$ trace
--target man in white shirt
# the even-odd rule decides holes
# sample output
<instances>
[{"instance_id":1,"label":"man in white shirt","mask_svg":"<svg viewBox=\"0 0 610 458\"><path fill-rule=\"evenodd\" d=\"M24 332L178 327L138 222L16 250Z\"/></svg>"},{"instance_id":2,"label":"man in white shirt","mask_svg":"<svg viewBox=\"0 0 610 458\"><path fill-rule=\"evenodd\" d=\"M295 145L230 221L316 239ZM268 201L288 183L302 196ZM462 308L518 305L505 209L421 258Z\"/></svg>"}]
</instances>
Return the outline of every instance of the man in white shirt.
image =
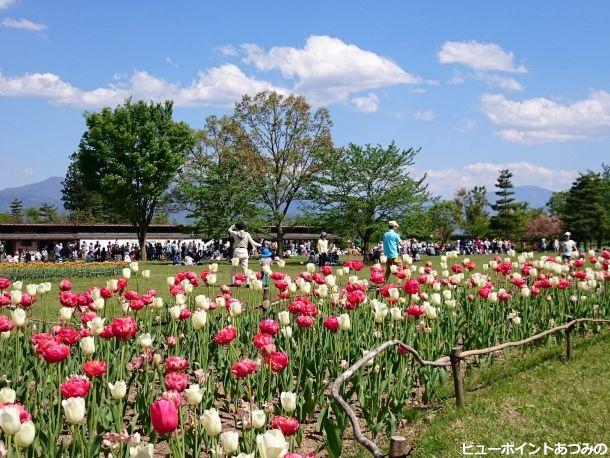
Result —
<instances>
[{"instance_id":1,"label":"man in white shirt","mask_svg":"<svg viewBox=\"0 0 610 458\"><path fill-rule=\"evenodd\" d=\"M326 238L327 234L324 232L322 232L319 239L318 239L316 247L318 255L318 263L319 267L323 267L327 263L329 250L328 245L328 241Z\"/></svg>"},{"instance_id":2,"label":"man in white shirt","mask_svg":"<svg viewBox=\"0 0 610 458\"><path fill-rule=\"evenodd\" d=\"M249 253L248 246L251 245L258 248L262 245L254 241L251 236L245 229L245 224L242 220L237 222L228 229L229 234L233 237L234 241L233 252L233 259L239 259L239 264L243 269L247 276ZM237 265L232 265L232 281L234 284L235 275L237 271Z\"/></svg>"},{"instance_id":3,"label":"man in white shirt","mask_svg":"<svg viewBox=\"0 0 610 458\"><path fill-rule=\"evenodd\" d=\"M571 238L571 232L564 232L564 239L562 243L562 260L568 261L575 255L572 253L578 253L578 249L576 244Z\"/></svg>"}]
</instances>

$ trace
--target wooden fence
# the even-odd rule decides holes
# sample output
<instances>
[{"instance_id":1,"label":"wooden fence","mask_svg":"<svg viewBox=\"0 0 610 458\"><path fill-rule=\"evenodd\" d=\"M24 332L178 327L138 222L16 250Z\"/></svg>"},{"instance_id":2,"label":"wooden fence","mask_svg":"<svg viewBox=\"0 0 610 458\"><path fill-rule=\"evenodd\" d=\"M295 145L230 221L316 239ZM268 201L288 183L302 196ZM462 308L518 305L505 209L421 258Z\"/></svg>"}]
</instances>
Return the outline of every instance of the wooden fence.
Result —
<instances>
[{"instance_id":1,"label":"wooden fence","mask_svg":"<svg viewBox=\"0 0 610 458\"><path fill-rule=\"evenodd\" d=\"M365 448L376 458L380 458L385 456L378 445L365 436L359 424L357 415L348 403L339 393L341 386L357 371L382 352L393 346L398 346L412 355L419 365L438 367L451 367L456 401L458 408L464 405L463 373L461 369L462 363L468 357L484 355L502 350L506 348L525 345L557 332L565 331L566 353L566 358L570 359L573 355L573 339L572 332L575 325L585 322L602 323L610 324L610 320L594 318L581 318L575 319L568 317L567 323L552 328L522 340L514 342L507 342L493 347L463 351L461 347L454 347L451 354L432 361L424 360L415 349L399 340L392 340L383 343L358 360L337 378L333 384L331 392L333 398L345 412L351 423L356 441ZM397 458L406 456L406 439L401 436L392 436L390 441L389 458Z\"/></svg>"}]
</instances>

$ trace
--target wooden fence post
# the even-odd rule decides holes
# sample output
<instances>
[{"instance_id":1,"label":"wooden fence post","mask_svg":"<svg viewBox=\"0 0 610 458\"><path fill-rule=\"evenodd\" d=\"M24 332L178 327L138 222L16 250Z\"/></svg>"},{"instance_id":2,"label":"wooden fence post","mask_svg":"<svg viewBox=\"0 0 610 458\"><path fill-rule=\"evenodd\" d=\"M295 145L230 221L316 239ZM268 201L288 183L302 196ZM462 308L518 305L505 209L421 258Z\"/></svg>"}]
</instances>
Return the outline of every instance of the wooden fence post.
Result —
<instances>
[{"instance_id":1,"label":"wooden fence post","mask_svg":"<svg viewBox=\"0 0 610 458\"><path fill-rule=\"evenodd\" d=\"M407 456L406 450L407 444L406 438L402 436L392 436L390 442L389 458L403 458Z\"/></svg>"},{"instance_id":2,"label":"wooden fence post","mask_svg":"<svg viewBox=\"0 0 610 458\"><path fill-rule=\"evenodd\" d=\"M458 407L462 407L464 403L463 378L461 371L461 346L457 346L452 349L452 353L450 356L451 365L454 384L454 388L456 399L456 404Z\"/></svg>"},{"instance_id":3,"label":"wooden fence post","mask_svg":"<svg viewBox=\"0 0 610 458\"><path fill-rule=\"evenodd\" d=\"M572 331L573 325L570 325L566 330L566 359L569 360L572 358L573 354L573 340ZM572 315L567 317L567 322L571 322L573 319Z\"/></svg>"}]
</instances>

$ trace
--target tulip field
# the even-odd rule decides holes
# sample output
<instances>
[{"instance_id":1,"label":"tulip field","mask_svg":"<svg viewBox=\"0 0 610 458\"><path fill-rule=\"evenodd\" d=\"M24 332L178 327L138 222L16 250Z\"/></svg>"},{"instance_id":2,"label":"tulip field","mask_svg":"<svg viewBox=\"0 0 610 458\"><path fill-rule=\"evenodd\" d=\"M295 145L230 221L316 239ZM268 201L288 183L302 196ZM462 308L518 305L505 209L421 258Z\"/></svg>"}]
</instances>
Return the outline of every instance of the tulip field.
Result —
<instances>
[{"instance_id":1,"label":"tulip field","mask_svg":"<svg viewBox=\"0 0 610 458\"><path fill-rule=\"evenodd\" d=\"M228 286L227 263L162 269L150 264L127 263L116 277L21 281L0 272L0 449L12 456L77 456L150 457L154 456L289 457L324 455L340 456L351 424L330 395L330 386L339 375L369 351L387 340L398 339L412 346L427 361L449 355L456 344L468 349L489 347L502 342L519 340L575 317L610 318L610 252L584 254L565 263L558 258L513 252L500 256L458 257L456 253L417 263L406 255L393 269L388 284L383 279L384 264L368 265L352 259L339 266L316 267L312 264L276 262L270 267L236 276L235 285ZM350 378L341 395L355 408L369 437L392 435L409 406L430 404L448 377L447 369L420 366L406 353L392 347ZM597 324L578 324L574 336L601 332ZM271 304L262 307L263 284L269 278ZM492 363L492 356L478 359L478 365ZM553 342L563 336L549 336Z\"/></svg>"}]
</instances>

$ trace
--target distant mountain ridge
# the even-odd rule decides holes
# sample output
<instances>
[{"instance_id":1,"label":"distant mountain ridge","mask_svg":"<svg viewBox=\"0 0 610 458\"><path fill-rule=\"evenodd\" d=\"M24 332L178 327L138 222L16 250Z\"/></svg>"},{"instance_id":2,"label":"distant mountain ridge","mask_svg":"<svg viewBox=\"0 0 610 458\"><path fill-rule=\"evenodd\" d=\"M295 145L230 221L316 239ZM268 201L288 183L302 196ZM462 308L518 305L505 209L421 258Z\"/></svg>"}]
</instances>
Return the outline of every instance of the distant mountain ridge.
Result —
<instances>
[{"instance_id":1,"label":"distant mountain ridge","mask_svg":"<svg viewBox=\"0 0 610 458\"><path fill-rule=\"evenodd\" d=\"M22 186L7 188L0 190L0 212L8 212L10 208L10 202L16 198L22 200L24 209L30 207L37 207L46 202L56 206L60 213L65 212L61 198L62 181L63 177L51 177L42 181ZM533 185L514 186L514 198L518 201L525 201L533 208L541 208L545 207L553 192L545 188ZM181 223L186 222L185 212L169 216L171 220ZM490 189L487 194L488 201L493 204L496 200L496 196L493 189ZM291 218L299 214L298 201L289 211Z\"/></svg>"},{"instance_id":2,"label":"distant mountain ridge","mask_svg":"<svg viewBox=\"0 0 610 458\"><path fill-rule=\"evenodd\" d=\"M24 209L31 207L37 207L46 202L50 204L55 205L60 213L65 212L61 198L61 194L63 177L51 177L42 181L22 186L6 188L0 191L0 211L5 212L9 211L11 201L16 198L22 201Z\"/></svg>"}]
</instances>

